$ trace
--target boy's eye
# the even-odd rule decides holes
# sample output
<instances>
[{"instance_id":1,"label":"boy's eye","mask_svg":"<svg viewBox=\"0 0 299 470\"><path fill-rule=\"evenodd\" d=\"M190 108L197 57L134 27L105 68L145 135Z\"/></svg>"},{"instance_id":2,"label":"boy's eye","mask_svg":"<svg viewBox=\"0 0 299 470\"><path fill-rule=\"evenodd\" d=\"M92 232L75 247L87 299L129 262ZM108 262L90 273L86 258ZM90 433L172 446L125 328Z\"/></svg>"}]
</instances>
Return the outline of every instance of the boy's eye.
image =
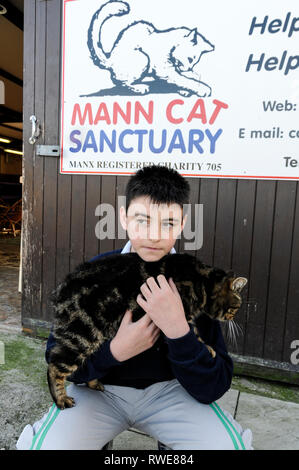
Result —
<instances>
[{"instance_id":1,"label":"boy's eye","mask_svg":"<svg viewBox=\"0 0 299 470\"><path fill-rule=\"evenodd\" d=\"M170 226L173 227L173 223L169 222L165 222L164 224L163 222L163 226L168 227Z\"/></svg>"},{"instance_id":2,"label":"boy's eye","mask_svg":"<svg viewBox=\"0 0 299 470\"><path fill-rule=\"evenodd\" d=\"M173 227L175 225L171 222L163 222L162 225L165 228ZM136 222L139 224L144 225L148 223L149 222L145 219L136 219Z\"/></svg>"}]
</instances>

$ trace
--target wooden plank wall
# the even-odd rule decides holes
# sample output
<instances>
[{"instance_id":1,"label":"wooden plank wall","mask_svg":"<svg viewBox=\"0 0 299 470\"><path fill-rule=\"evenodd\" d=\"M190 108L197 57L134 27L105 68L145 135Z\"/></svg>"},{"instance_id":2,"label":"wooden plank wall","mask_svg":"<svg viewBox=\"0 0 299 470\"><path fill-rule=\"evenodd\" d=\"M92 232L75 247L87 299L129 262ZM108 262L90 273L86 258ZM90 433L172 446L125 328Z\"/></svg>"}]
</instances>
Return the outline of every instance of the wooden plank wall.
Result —
<instances>
[{"instance_id":1,"label":"wooden plank wall","mask_svg":"<svg viewBox=\"0 0 299 470\"><path fill-rule=\"evenodd\" d=\"M51 311L47 301L49 293L65 275L79 263L92 257L99 253L122 247L126 240L98 240L95 235L95 227L99 218L94 215L99 203L109 203L117 207L118 197L124 195L128 176L72 175L59 175L59 159L35 156L33 146L28 143L31 130L30 115L34 113L41 122L44 132L37 143L59 145L60 76L61 0L42 1L38 0L25 0L24 80L23 245L23 291L22 314L24 327L28 327L36 321L51 322ZM244 305L238 315L237 322L243 330L243 335L238 336L236 345L228 345L231 352L279 361L290 362L291 342L299 337L298 307L299 303L299 271L297 267L299 259L299 195L297 182L189 178L191 189L191 203L203 203L203 248L193 253L206 263L229 269L250 279L244 293ZM184 238L176 242L176 250L184 251ZM114 221L117 227L117 213Z\"/></svg>"}]
</instances>

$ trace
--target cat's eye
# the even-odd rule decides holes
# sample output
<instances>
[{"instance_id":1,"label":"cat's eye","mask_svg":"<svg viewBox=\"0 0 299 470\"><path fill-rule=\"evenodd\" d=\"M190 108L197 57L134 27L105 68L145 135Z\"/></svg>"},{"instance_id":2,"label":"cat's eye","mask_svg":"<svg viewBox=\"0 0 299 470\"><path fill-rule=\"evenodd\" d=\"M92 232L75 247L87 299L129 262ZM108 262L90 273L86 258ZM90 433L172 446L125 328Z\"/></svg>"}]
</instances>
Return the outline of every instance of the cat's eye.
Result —
<instances>
[{"instance_id":1,"label":"cat's eye","mask_svg":"<svg viewBox=\"0 0 299 470\"><path fill-rule=\"evenodd\" d=\"M188 58L189 63L192 63L193 62L193 58L189 57Z\"/></svg>"}]
</instances>

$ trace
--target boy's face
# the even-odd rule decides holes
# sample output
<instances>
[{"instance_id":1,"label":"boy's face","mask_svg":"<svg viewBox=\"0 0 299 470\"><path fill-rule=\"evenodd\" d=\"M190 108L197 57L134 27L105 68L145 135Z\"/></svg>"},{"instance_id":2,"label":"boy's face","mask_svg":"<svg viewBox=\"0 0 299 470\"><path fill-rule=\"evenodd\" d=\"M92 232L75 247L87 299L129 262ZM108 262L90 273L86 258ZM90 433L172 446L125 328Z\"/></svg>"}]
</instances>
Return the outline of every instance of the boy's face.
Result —
<instances>
[{"instance_id":1,"label":"boy's face","mask_svg":"<svg viewBox=\"0 0 299 470\"><path fill-rule=\"evenodd\" d=\"M154 204L149 197L142 196L132 200L128 208L127 215L124 207L120 207L120 221L123 227L127 232L132 245L131 252L136 252L144 261L157 261L170 252L175 243L177 238L183 229L186 222L186 216L182 218L183 212L182 208L177 204Z\"/></svg>"}]
</instances>

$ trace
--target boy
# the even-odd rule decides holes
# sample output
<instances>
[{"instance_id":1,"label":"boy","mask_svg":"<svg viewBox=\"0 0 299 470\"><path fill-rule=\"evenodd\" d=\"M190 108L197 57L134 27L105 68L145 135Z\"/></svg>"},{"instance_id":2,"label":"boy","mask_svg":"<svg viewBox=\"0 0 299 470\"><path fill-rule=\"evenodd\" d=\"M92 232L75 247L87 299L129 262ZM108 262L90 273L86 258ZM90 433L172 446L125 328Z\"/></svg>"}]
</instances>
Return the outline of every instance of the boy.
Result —
<instances>
[{"instance_id":1,"label":"boy","mask_svg":"<svg viewBox=\"0 0 299 470\"><path fill-rule=\"evenodd\" d=\"M148 278L141 287L136 300L146 313L138 322L132 322L132 312L126 311L115 338L105 342L97 352L87 360L84 366L76 371L69 379L73 383L68 388L68 395L73 396L76 403L74 407L61 411L53 405L48 414L32 426L27 425L18 441L17 448L46 449L100 449L117 435L132 426L152 436L172 449L251 449L251 430L243 431L240 425L215 403L230 387L233 370L233 363L227 352L218 321L214 321L204 315L197 321L201 337L216 351L216 358L212 357L205 345L199 342L186 320L181 298L172 279L168 282L162 274L155 278ZM167 254L175 252L174 245L186 222L182 207L189 202L189 183L178 173L167 168L153 165L140 170L130 178L126 191L126 208L120 208L120 222L127 232L129 240L124 248L91 258L90 262L113 253L135 252L147 262L156 261ZM95 378L100 378L105 387L105 392L94 391L82 384ZM55 342L51 333L47 342L46 360Z\"/></svg>"}]
</instances>

